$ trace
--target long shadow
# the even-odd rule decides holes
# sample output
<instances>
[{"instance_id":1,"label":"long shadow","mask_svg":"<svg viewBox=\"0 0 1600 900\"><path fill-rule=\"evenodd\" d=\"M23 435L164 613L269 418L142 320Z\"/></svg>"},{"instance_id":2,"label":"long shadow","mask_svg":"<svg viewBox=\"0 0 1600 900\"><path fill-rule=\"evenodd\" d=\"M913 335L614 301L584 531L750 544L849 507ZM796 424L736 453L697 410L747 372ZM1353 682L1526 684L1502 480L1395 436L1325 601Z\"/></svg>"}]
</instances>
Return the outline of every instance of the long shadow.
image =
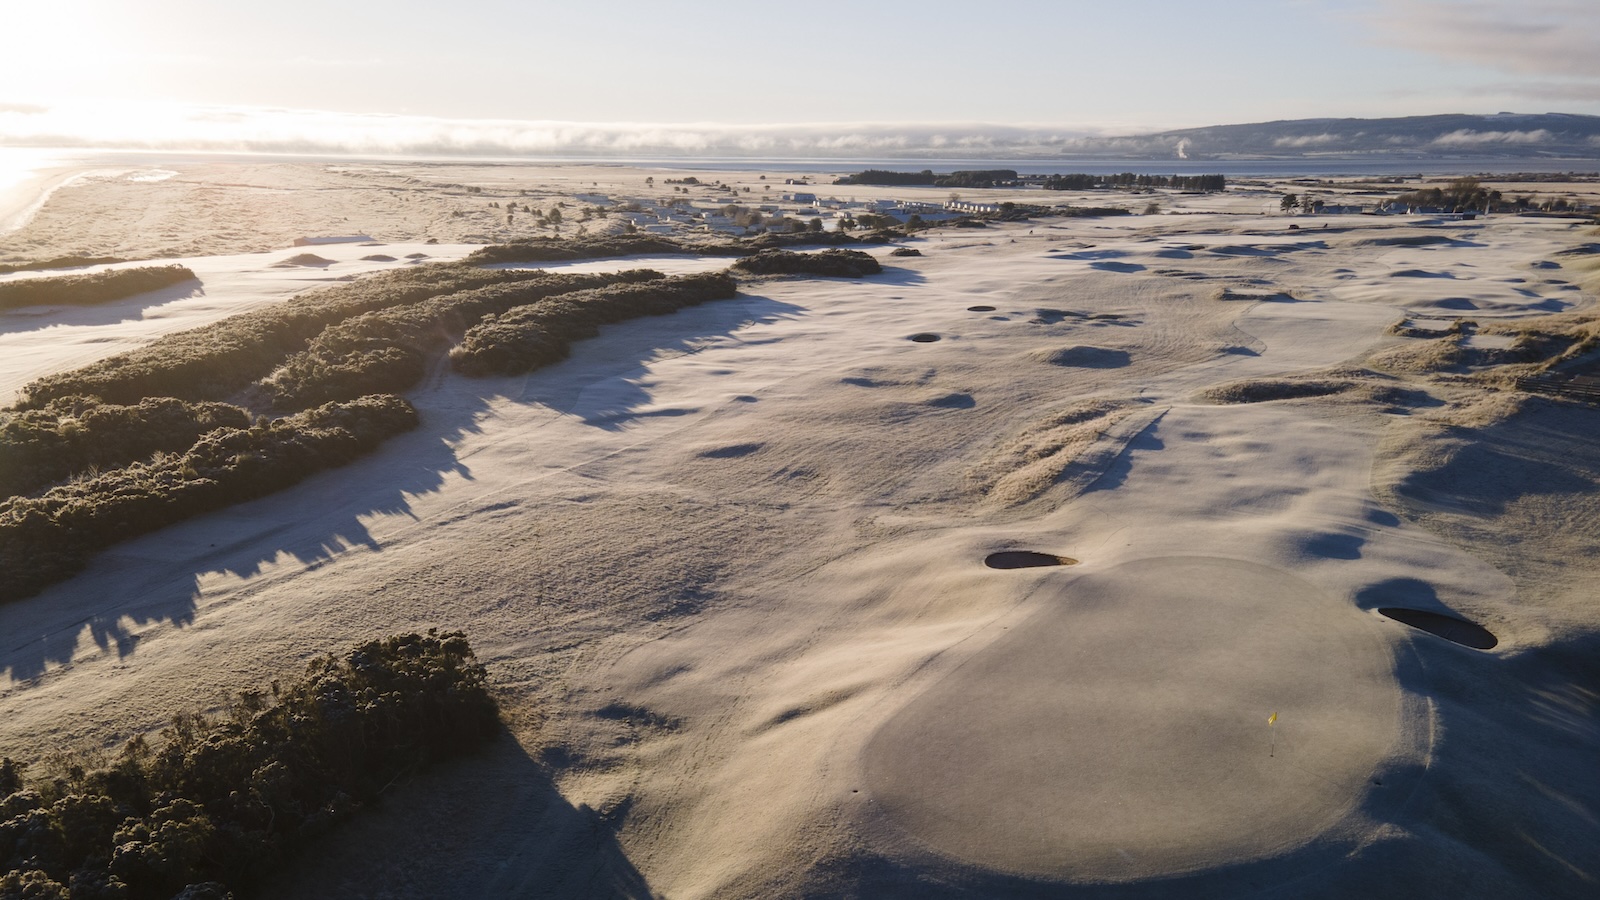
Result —
<instances>
[{"instance_id":1,"label":"long shadow","mask_svg":"<svg viewBox=\"0 0 1600 900\"><path fill-rule=\"evenodd\" d=\"M656 895L619 845L615 833L626 810L604 816L584 805L574 805L559 793L548 770L508 735L502 735L483 751L438 767L386 795L380 806L364 811L294 861L254 895L281 898L372 897L401 898L598 898L602 900L648 900Z\"/></svg>"},{"instance_id":2,"label":"long shadow","mask_svg":"<svg viewBox=\"0 0 1600 900\"><path fill-rule=\"evenodd\" d=\"M1137 453L1161 451L1166 446L1156 432L1161 418L1157 418L1123 447L1119 454L1102 475L1085 489L1084 494L1117 489L1125 482L1133 467L1133 455Z\"/></svg>"},{"instance_id":3,"label":"long shadow","mask_svg":"<svg viewBox=\"0 0 1600 900\"><path fill-rule=\"evenodd\" d=\"M109 303L86 306L58 304L43 305L0 311L0 335L41 330L54 327L75 327L90 328L117 324L126 321L143 319L146 311L176 301L204 295L204 289L197 278L155 291L140 294Z\"/></svg>"},{"instance_id":4,"label":"long shadow","mask_svg":"<svg viewBox=\"0 0 1600 900\"><path fill-rule=\"evenodd\" d=\"M1600 412L1538 400L1509 424L1462 435L1465 442L1438 468L1414 471L1394 487L1397 494L1406 500L1488 516L1504 514L1508 504L1526 496L1585 495L1600 491L1600 471L1582 466L1581 461L1593 458L1593 441L1600 432Z\"/></svg>"},{"instance_id":5,"label":"long shadow","mask_svg":"<svg viewBox=\"0 0 1600 900\"><path fill-rule=\"evenodd\" d=\"M378 514L413 515L409 498L437 492L451 475L471 480L471 469L455 455L454 442L479 430L479 416L508 390L527 390L517 399L573 413L594 426L617 431L641 416L652 395L634 377L648 361L673 352L692 353L706 340L731 336L747 325L800 315L800 306L743 294L671 314L604 327L600 338L573 344L572 358L528 378L473 381L439 368L436 381L414 395L422 420L420 428L387 441L377 452L348 466L320 473L289 489L127 541L100 554L83 573L25 600L0 605L0 672L13 681L27 681L74 660L86 632L101 650L125 657L135 652L142 627L164 621L184 628L195 620L203 583L210 575L258 576L275 564L291 561L299 568L321 565L353 547L384 551L362 520Z\"/></svg>"}]
</instances>

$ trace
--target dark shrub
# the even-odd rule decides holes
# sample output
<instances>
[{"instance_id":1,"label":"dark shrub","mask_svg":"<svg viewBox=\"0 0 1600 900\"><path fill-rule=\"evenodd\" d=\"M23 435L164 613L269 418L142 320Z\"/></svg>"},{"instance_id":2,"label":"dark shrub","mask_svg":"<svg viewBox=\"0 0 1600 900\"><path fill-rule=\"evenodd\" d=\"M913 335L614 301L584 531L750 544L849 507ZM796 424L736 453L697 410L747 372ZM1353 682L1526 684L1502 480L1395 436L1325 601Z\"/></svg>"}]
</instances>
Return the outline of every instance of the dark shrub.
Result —
<instances>
[{"instance_id":1,"label":"dark shrub","mask_svg":"<svg viewBox=\"0 0 1600 900\"><path fill-rule=\"evenodd\" d=\"M462 343L449 353L455 370L474 376L521 374L565 358L570 342L597 335L599 326L645 315L660 315L707 301L731 298L738 292L735 282L725 272L675 277L564 294L496 316L491 316L465 333Z\"/></svg>"},{"instance_id":2,"label":"dark shrub","mask_svg":"<svg viewBox=\"0 0 1600 900\"><path fill-rule=\"evenodd\" d=\"M110 357L79 369L38 379L21 389L22 408L36 408L56 398L75 395L96 396L109 403L132 404L146 397L175 397L187 400L223 399L270 373L285 357L301 349L325 327L365 312L416 303L438 296L484 286L540 278L543 272L490 270L455 264L438 264L388 272L346 284L310 291L274 306L236 315L212 324L165 336L136 350Z\"/></svg>"},{"instance_id":3,"label":"dark shrub","mask_svg":"<svg viewBox=\"0 0 1600 900\"><path fill-rule=\"evenodd\" d=\"M230 885L243 889L407 773L481 745L498 731L497 710L486 688L486 674L462 634L429 632L365 642L343 656L314 659L304 678L267 696L246 691L216 718L181 713L161 735L154 752L141 737L127 744L110 765L93 769L75 767L34 791L12 790L0 803L22 811L0 822L0 897L54 897L91 898L224 898Z\"/></svg>"},{"instance_id":4,"label":"dark shrub","mask_svg":"<svg viewBox=\"0 0 1600 900\"><path fill-rule=\"evenodd\" d=\"M79 571L97 551L121 541L206 512L275 492L321 470L343 465L376 448L386 438L416 426L416 412L400 397L378 395L346 403L333 403L282 419L241 428L222 428L209 432L182 455L163 456L54 488L37 497L12 497L0 503L0 601L19 599Z\"/></svg>"},{"instance_id":5,"label":"dark shrub","mask_svg":"<svg viewBox=\"0 0 1600 900\"><path fill-rule=\"evenodd\" d=\"M184 266L171 265L113 270L92 273L0 282L0 309L57 304L88 305L111 302L195 279L194 273Z\"/></svg>"},{"instance_id":6,"label":"dark shrub","mask_svg":"<svg viewBox=\"0 0 1600 900\"><path fill-rule=\"evenodd\" d=\"M615 284L641 282L664 277L652 270L632 270L619 273L575 274L538 272L538 277L511 283L486 286L358 316L324 329L304 350L290 357L264 383L278 408L293 409L328 401L407 390L420 381L426 370L428 357L487 316L564 293Z\"/></svg>"},{"instance_id":7,"label":"dark shrub","mask_svg":"<svg viewBox=\"0 0 1600 900\"><path fill-rule=\"evenodd\" d=\"M219 403L192 404L172 398L149 398L129 407L102 403L94 398L67 397L54 400L41 409L12 413L0 412L0 496L28 493L93 468L111 468L144 459L157 452L183 452L203 434L220 427L243 428L250 426L250 415L238 407Z\"/></svg>"},{"instance_id":8,"label":"dark shrub","mask_svg":"<svg viewBox=\"0 0 1600 900\"><path fill-rule=\"evenodd\" d=\"M869 254L859 251L830 249L811 253L797 253L781 250L767 250L733 263L731 268L738 271L758 275L796 274L835 277L857 278L880 273L881 265Z\"/></svg>"}]
</instances>

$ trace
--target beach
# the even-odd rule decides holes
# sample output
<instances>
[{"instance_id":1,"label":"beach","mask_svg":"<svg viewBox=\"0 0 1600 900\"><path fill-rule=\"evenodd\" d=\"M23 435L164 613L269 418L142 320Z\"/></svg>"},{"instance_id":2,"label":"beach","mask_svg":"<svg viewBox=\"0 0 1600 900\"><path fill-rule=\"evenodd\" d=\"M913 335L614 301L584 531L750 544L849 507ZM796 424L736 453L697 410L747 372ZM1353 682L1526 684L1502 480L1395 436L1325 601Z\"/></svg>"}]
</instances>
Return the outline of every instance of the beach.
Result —
<instances>
[{"instance_id":1,"label":"beach","mask_svg":"<svg viewBox=\"0 0 1600 900\"><path fill-rule=\"evenodd\" d=\"M423 423L366 458L278 493L117 544L76 577L0 609L0 756L114 746L364 639L427 627L465 631L488 669L509 730L491 749L421 774L278 875L267 896L1102 897L1591 896L1600 877L1599 677L1600 411L1492 378L1525 323L1586 316L1600 288L1595 226L1586 219L1505 215L1280 215L1279 196L1307 188L1288 180L1237 185L1223 194L960 191L967 201L1124 206L1134 214L939 227L867 249L885 270L865 279L777 279L746 284L737 298L607 327L559 363L527 375L470 380L438 364L409 396ZM0 311L0 397L11 404L28 381L372 271L450 260L533 233L531 215L566 203L560 234L615 232L624 218L580 211L668 194L681 171L620 166L203 162L49 171L1 208L0 263L81 254L188 264L199 282L103 306ZM843 186L780 168L695 172L694 196L751 205L801 192L859 201L950 202L950 189ZM700 272L727 261L688 255L551 264L551 270ZM1470 622L1494 637L1477 648L1396 618L1395 609ZM1323 189L1330 203L1371 201L1368 184ZM1600 185L1536 186L1592 199ZM297 237L353 239L295 248Z\"/></svg>"}]
</instances>

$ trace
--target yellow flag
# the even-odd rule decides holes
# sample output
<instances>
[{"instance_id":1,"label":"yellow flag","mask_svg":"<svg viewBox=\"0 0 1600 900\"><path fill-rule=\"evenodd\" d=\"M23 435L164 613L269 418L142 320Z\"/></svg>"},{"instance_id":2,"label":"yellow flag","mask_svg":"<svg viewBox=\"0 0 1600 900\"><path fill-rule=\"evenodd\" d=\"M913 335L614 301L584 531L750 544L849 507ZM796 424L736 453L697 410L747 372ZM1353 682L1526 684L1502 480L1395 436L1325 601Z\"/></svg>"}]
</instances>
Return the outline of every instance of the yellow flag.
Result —
<instances>
[{"instance_id":1,"label":"yellow flag","mask_svg":"<svg viewBox=\"0 0 1600 900\"><path fill-rule=\"evenodd\" d=\"M1278 713L1274 712L1268 717L1268 722L1269 726L1274 725L1278 717Z\"/></svg>"}]
</instances>

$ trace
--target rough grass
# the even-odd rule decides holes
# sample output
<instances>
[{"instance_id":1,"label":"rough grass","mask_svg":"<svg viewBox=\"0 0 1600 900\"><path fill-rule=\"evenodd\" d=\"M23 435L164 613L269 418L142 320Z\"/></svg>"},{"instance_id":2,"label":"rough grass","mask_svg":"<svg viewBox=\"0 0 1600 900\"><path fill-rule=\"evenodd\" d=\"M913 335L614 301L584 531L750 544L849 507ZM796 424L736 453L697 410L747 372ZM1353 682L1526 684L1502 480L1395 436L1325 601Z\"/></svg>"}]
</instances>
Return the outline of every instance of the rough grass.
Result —
<instances>
[{"instance_id":1,"label":"rough grass","mask_svg":"<svg viewBox=\"0 0 1600 900\"><path fill-rule=\"evenodd\" d=\"M1206 401L1219 404L1245 404L1326 396L1346 392L1357 386L1353 381L1334 379L1248 379L1202 390L1197 396Z\"/></svg>"},{"instance_id":2,"label":"rough grass","mask_svg":"<svg viewBox=\"0 0 1600 900\"><path fill-rule=\"evenodd\" d=\"M1212 299L1219 301L1265 302L1270 301L1289 301L1295 299L1291 292L1270 292L1242 290L1234 288L1222 287L1213 292Z\"/></svg>"},{"instance_id":3,"label":"rough grass","mask_svg":"<svg viewBox=\"0 0 1600 900\"><path fill-rule=\"evenodd\" d=\"M1459 318L1454 320L1446 329L1427 329L1416 326L1410 318L1402 318L1393 324L1387 329L1387 333L1397 336L1421 338L1439 338L1460 335L1465 327L1475 324Z\"/></svg>"},{"instance_id":4,"label":"rough grass","mask_svg":"<svg viewBox=\"0 0 1600 900\"><path fill-rule=\"evenodd\" d=\"M194 273L185 266L169 265L110 270L100 272L0 282L0 310L40 305L92 305L112 302L196 279Z\"/></svg>"},{"instance_id":5,"label":"rough grass","mask_svg":"<svg viewBox=\"0 0 1600 900\"><path fill-rule=\"evenodd\" d=\"M1132 404L1126 401L1100 399L1087 401L1068 407L1030 425L992 450L972 473L980 492L987 500L1006 505L1018 505L1034 499L1056 483L1074 461L1128 413Z\"/></svg>"}]
</instances>

